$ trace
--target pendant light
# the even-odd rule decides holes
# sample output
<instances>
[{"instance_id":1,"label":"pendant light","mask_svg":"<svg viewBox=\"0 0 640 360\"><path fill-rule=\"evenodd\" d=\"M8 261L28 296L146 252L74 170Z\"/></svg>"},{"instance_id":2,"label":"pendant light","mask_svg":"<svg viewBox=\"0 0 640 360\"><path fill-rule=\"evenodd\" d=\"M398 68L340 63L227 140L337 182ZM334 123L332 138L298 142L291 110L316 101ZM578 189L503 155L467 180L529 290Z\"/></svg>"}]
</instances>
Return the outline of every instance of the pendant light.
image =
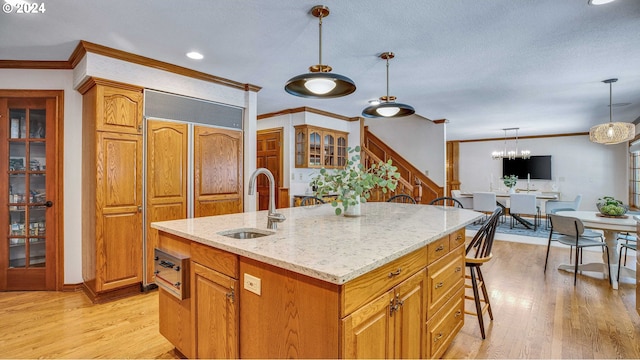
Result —
<instances>
[{"instance_id":1,"label":"pendant light","mask_svg":"<svg viewBox=\"0 0 640 360\"><path fill-rule=\"evenodd\" d=\"M397 97L389 95L389 60L395 57L394 53L390 52L385 52L378 56L382 59L386 60L386 76L387 92L386 96L380 97L380 103L378 104L369 106L362 111L362 115L365 117L372 118L384 117L388 118L403 117L416 113L413 107L409 105L395 102L396 98Z\"/></svg>"},{"instance_id":2,"label":"pendant light","mask_svg":"<svg viewBox=\"0 0 640 360\"><path fill-rule=\"evenodd\" d=\"M356 89L355 83L350 79L342 75L330 73L332 69L331 66L322 64L322 19L328 16L330 12L328 7L321 5L316 5L311 10L311 14L319 19L319 63L309 67L309 73L296 76L288 80L285 86L285 91L293 95L308 98L334 98L352 94Z\"/></svg>"},{"instance_id":3,"label":"pendant light","mask_svg":"<svg viewBox=\"0 0 640 360\"><path fill-rule=\"evenodd\" d=\"M635 125L631 123L619 122L612 122L612 83L616 82L618 79L614 78L601 81L610 85L610 102L609 106L610 110L610 118L608 123L601 124L591 127L589 134L590 136L590 141L597 143L609 145L612 144L616 144L632 140L635 136Z\"/></svg>"}]
</instances>

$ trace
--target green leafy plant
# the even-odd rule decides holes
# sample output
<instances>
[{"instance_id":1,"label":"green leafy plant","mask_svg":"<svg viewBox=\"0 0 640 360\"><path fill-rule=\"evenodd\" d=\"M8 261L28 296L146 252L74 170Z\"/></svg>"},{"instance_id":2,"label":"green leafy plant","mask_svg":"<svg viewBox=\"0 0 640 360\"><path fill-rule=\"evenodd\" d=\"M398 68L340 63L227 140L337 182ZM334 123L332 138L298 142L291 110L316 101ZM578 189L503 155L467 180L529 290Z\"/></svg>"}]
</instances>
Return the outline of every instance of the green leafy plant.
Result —
<instances>
[{"instance_id":1,"label":"green leafy plant","mask_svg":"<svg viewBox=\"0 0 640 360\"><path fill-rule=\"evenodd\" d=\"M360 203L365 203L370 197L370 193L372 189L379 187L383 193L395 191L400 175L397 171L397 167L393 166L391 160L374 164L367 168L360 162L360 146L346 149L351 156L344 169L330 170L322 168L317 176L312 179L311 184L317 185L316 196L320 198L328 194L337 194L337 199L331 203L335 210L336 215L340 215L343 211L347 211L347 209Z\"/></svg>"},{"instance_id":2,"label":"green leafy plant","mask_svg":"<svg viewBox=\"0 0 640 360\"><path fill-rule=\"evenodd\" d=\"M598 199L597 207L601 214L609 216L622 216L628 211L628 207L624 205L622 201L616 199L610 196L605 196Z\"/></svg>"},{"instance_id":3,"label":"green leafy plant","mask_svg":"<svg viewBox=\"0 0 640 360\"><path fill-rule=\"evenodd\" d=\"M510 188L514 187L516 184L518 179L519 178L515 175L504 176L503 181L504 185Z\"/></svg>"}]
</instances>

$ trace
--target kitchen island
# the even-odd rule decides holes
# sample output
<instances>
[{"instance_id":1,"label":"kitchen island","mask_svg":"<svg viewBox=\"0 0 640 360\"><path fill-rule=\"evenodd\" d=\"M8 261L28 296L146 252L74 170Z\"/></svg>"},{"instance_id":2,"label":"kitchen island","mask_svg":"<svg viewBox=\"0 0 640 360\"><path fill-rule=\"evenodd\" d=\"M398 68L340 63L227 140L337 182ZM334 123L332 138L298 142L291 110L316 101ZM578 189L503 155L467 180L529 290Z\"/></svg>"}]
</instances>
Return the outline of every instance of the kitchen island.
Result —
<instances>
[{"instance_id":1,"label":"kitchen island","mask_svg":"<svg viewBox=\"0 0 640 360\"><path fill-rule=\"evenodd\" d=\"M316 358L387 357L439 357L462 326L464 317L464 227L479 218L482 214L469 210L420 205L385 203L367 203L362 206L362 216L353 218L335 215L331 205L279 209L287 219L274 231L266 229L267 211L255 212L152 223L152 227L160 231L159 247L168 253L189 258L189 273L185 299L180 299L160 288L160 331L187 357L277 358L292 357ZM224 236L239 229L271 234L251 239L240 239Z\"/></svg>"}]
</instances>

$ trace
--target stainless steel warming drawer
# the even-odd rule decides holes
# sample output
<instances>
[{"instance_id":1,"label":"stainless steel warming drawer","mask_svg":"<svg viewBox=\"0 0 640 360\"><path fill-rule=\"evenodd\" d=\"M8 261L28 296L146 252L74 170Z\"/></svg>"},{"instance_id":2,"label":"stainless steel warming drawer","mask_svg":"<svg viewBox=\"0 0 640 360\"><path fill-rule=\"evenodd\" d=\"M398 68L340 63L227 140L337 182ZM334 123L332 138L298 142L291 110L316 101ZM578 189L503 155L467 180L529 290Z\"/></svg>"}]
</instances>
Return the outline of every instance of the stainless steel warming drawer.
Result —
<instances>
[{"instance_id":1,"label":"stainless steel warming drawer","mask_svg":"<svg viewBox=\"0 0 640 360\"><path fill-rule=\"evenodd\" d=\"M189 258L171 253L155 248L154 253L154 267L155 283L160 287L179 299L185 299L189 297Z\"/></svg>"}]
</instances>

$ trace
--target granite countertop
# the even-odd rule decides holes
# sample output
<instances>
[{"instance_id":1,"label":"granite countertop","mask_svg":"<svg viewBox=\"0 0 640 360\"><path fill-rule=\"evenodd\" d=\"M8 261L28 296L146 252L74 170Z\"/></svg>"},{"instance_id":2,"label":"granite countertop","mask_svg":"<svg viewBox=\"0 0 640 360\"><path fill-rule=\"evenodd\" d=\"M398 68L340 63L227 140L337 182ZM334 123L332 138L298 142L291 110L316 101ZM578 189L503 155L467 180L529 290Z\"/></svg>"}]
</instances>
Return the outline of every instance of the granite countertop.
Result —
<instances>
[{"instance_id":1,"label":"granite countertop","mask_svg":"<svg viewBox=\"0 0 640 360\"><path fill-rule=\"evenodd\" d=\"M288 219L279 224L275 234L254 239L236 239L216 234L223 231L242 228L255 228L267 232L267 211L262 211L151 223L153 228L239 255L332 283L340 285L428 244L471 223L483 215L472 210L434 206L378 202L362 204L362 217L335 216L334 208L329 204L305 207L278 209Z\"/></svg>"}]
</instances>

